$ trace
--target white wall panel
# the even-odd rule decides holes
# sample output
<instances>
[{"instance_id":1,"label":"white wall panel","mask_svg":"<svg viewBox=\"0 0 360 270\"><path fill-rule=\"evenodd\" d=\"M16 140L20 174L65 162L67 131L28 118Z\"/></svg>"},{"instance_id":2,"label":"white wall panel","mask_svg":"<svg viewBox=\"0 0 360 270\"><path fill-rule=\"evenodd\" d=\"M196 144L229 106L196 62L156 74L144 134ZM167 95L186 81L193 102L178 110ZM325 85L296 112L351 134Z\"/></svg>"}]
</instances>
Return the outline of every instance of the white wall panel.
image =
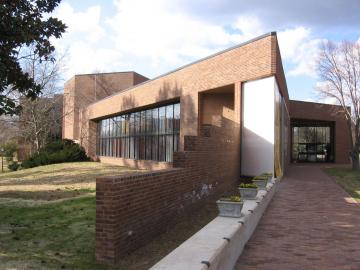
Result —
<instances>
[{"instance_id":1,"label":"white wall panel","mask_svg":"<svg viewBox=\"0 0 360 270\"><path fill-rule=\"evenodd\" d=\"M274 103L275 79L273 76L267 78L244 83L243 90L243 112L242 116L243 123L241 153L242 151L241 162L241 171L242 175L257 175L264 172L273 172L274 168Z\"/></svg>"}]
</instances>

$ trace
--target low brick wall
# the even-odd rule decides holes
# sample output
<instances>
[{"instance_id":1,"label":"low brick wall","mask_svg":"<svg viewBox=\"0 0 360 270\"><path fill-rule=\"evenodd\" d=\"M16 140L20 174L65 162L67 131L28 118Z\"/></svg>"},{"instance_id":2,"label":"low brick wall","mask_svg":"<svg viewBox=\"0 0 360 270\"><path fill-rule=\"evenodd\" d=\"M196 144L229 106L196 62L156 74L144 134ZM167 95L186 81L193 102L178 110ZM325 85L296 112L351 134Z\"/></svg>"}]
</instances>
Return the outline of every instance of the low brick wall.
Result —
<instances>
[{"instance_id":1,"label":"low brick wall","mask_svg":"<svg viewBox=\"0 0 360 270\"><path fill-rule=\"evenodd\" d=\"M235 265L239 258L246 244L254 232L261 218L265 212L275 193L278 188L280 179L273 179L270 185L269 183L266 190L259 190L256 199L252 200L244 200L242 211L242 216L238 218L221 217L219 216L214 219L192 236L150 268L150 270L182 270L186 269L197 270L233 270ZM202 263L207 262L208 264Z\"/></svg>"},{"instance_id":2,"label":"low brick wall","mask_svg":"<svg viewBox=\"0 0 360 270\"><path fill-rule=\"evenodd\" d=\"M137 169L144 170L160 170L164 169L173 168L172 163L168 162L164 162L148 160L137 160L118 157L117 157L98 156L97 159L102 163L112 164L114 165L125 166Z\"/></svg>"},{"instance_id":3,"label":"low brick wall","mask_svg":"<svg viewBox=\"0 0 360 270\"><path fill-rule=\"evenodd\" d=\"M99 263L116 264L121 257L146 243L167 229L174 217L201 204L210 196L218 196L222 193L232 184L236 182L239 176L240 158L239 126L229 121L223 121L222 127L208 126L202 126L198 136L184 136L184 151L174 153L174 168L151 172L135 173L121 176L103 177L97 179L96 206L96 258Z\"/></svg>"}]
</instances>

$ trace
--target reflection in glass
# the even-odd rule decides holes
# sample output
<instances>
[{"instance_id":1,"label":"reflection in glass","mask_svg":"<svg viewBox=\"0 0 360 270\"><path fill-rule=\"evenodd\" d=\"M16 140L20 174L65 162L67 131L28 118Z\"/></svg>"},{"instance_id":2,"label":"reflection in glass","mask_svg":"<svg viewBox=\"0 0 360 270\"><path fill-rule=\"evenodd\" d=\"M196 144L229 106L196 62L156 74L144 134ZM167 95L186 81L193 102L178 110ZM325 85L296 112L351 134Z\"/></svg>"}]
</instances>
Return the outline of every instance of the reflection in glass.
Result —
<instances>
[{"instance_id":1,"label":"reflection in glass","mask_svg":"<svg viewBox=\"0 0 360 270\"><path fill-rule=\"evenodd\" d=\"M174 152L178 150L179 144L180 122L180 103L177 103L168 105L136 112L121 115L99 121L97 129L97 140L96 145L97 155L103 156L120 157L144 160L152 160L172 162Z\"/></svg>"},{"instance_id":2,"label":"reflection in glass","mask_svg":"<svg viewBox=\"0 0 360 270\"><path fill-rule=\"evenodd\" d=\"M334 162L333 139L333 126L331 123L327 124L320 124L319 122L318 126L292 126L292 160L296 162L298 161L305 162Z\"/></svg>"}]
</instances>

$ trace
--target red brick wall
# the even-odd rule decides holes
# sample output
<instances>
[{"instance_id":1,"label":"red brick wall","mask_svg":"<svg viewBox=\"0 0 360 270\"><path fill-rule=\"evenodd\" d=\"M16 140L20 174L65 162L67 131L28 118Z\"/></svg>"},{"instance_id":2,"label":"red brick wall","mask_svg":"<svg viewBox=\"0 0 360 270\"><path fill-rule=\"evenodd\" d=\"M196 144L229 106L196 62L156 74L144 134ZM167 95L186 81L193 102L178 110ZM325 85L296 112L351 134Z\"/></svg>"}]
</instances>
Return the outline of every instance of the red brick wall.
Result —
<instances>
[{"instance_id":1,"label":"red brick wall","mask_svg":"<svg viewBox=\"0 0 360 270\"><path fill-rule=\"evenodd\" d=\"M103 99L115 93L120 92L135 85L148 80L146 77L134 72L115 72L113 73L106 73L88 74L76 75L64 84L64 96L63 109L64 113L63 130L63 138L66 138L78 140L84 139L83 125L88 123L81 123L85 115L82 116L81 110L85 109L90 103ZM87 122L88 121L88 117L86 117Z\"/></svg>"},{"instance_id":2,"label":"red brick wall","mask_svg":"<svg viewBox=\"0 0 360 270\"><path fill-rule=\"evenodd\" d=\"M168 100L180 100L181 104L180 131L180 136L179 149L183 150L184 144L183 139L185 135L190 135L194 136L198 135L198 122L201 121L199 114L199 97L202 92L247 81L263 78L274 75L281 76L276 68L274 61L278 60L273 56L277 53L278 47L274 45L277 40L275 34L268 34L239 46L193 63L163 75L132 88L114 95L110 98L104 99L92 104L87 107L89 121L90 120L96 121L101 118L117 114L138 108L150 106L156 106ZM234 110L238 112L240 118L240 103L235 103ZM95 141L89 141L89 145L95 144ZM92 156L96 154L86 151ZM281 83L279 87L284 87Z\"/></svg>"},{"instance_id":3,"label":"red brick wall","mask_svg":"<svg viewBox=\"0 0 360 270\"><path fill-rule=\"evenodd\" d=\"M200 94L199 101L200 105L199 106L199 120L201 124L214 124L214 120L218 119L220 120L222 116L226 116L228 114L234 114L234 85L229 85L229 86L218 88L221 91L217 92L207 91Z\"/></svg>"},{"instance_id":4,"label":"red brick wall","mask_svg":"<svg viewBox=\"0 0 360 270\"><path fill-rule=\"evenodd\" d=\"M121 256L141 246L166 229L174 217L201 204L206 198L218 196L230 186L237 181L239 176L240 152L239 136L240 130L238 125L227 120L223 120L222 127L217 127L208 125L201 127L199 136L185 136L184 143L185 151L174 153L174 168L151 172L129 174L124 176L104 177L97 179L96 205L96 258L99 263L115 264Z\"/></svg>"}]
</instances>

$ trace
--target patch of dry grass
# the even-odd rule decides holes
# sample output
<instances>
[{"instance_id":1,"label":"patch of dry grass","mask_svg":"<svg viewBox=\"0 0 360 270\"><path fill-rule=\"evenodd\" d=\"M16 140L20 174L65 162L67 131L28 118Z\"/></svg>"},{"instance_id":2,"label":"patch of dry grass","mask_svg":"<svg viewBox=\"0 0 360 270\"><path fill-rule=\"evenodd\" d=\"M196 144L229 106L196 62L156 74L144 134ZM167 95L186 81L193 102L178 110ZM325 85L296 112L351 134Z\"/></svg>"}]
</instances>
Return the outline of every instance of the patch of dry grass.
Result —
<instances>
[{"instance_id":1,"label":"patch of dry grass","mask_svg":"<svg viewBox=\"0 0 360 270\"><path fill-rule=\"evenodd\" d=\"M66 198L76 197L85 193L91 193L95 191L96 183L96 177L122 174L136 171L130 168L94 162L75 162L73 163L65 163L48 165L39 167L0 174L0 198L12 198L32 200L54 200Z\"/></svg>"},{"instance_id":2,"label":"patch of dry grass","mask_svg":"<svg viewBox=\"0 0 360 270\"><path fill-rule=\"evenodd\" d=\"M9 170L7 166L8 166L8 163L5 157L4 156L2 160L0 155L0 175L1 177L2 173L10 172L9 171ZM2 165L1 163L2 161L3 163ZM3 167L3 172L2 170Z\"/></svg>"}]
</instances>

